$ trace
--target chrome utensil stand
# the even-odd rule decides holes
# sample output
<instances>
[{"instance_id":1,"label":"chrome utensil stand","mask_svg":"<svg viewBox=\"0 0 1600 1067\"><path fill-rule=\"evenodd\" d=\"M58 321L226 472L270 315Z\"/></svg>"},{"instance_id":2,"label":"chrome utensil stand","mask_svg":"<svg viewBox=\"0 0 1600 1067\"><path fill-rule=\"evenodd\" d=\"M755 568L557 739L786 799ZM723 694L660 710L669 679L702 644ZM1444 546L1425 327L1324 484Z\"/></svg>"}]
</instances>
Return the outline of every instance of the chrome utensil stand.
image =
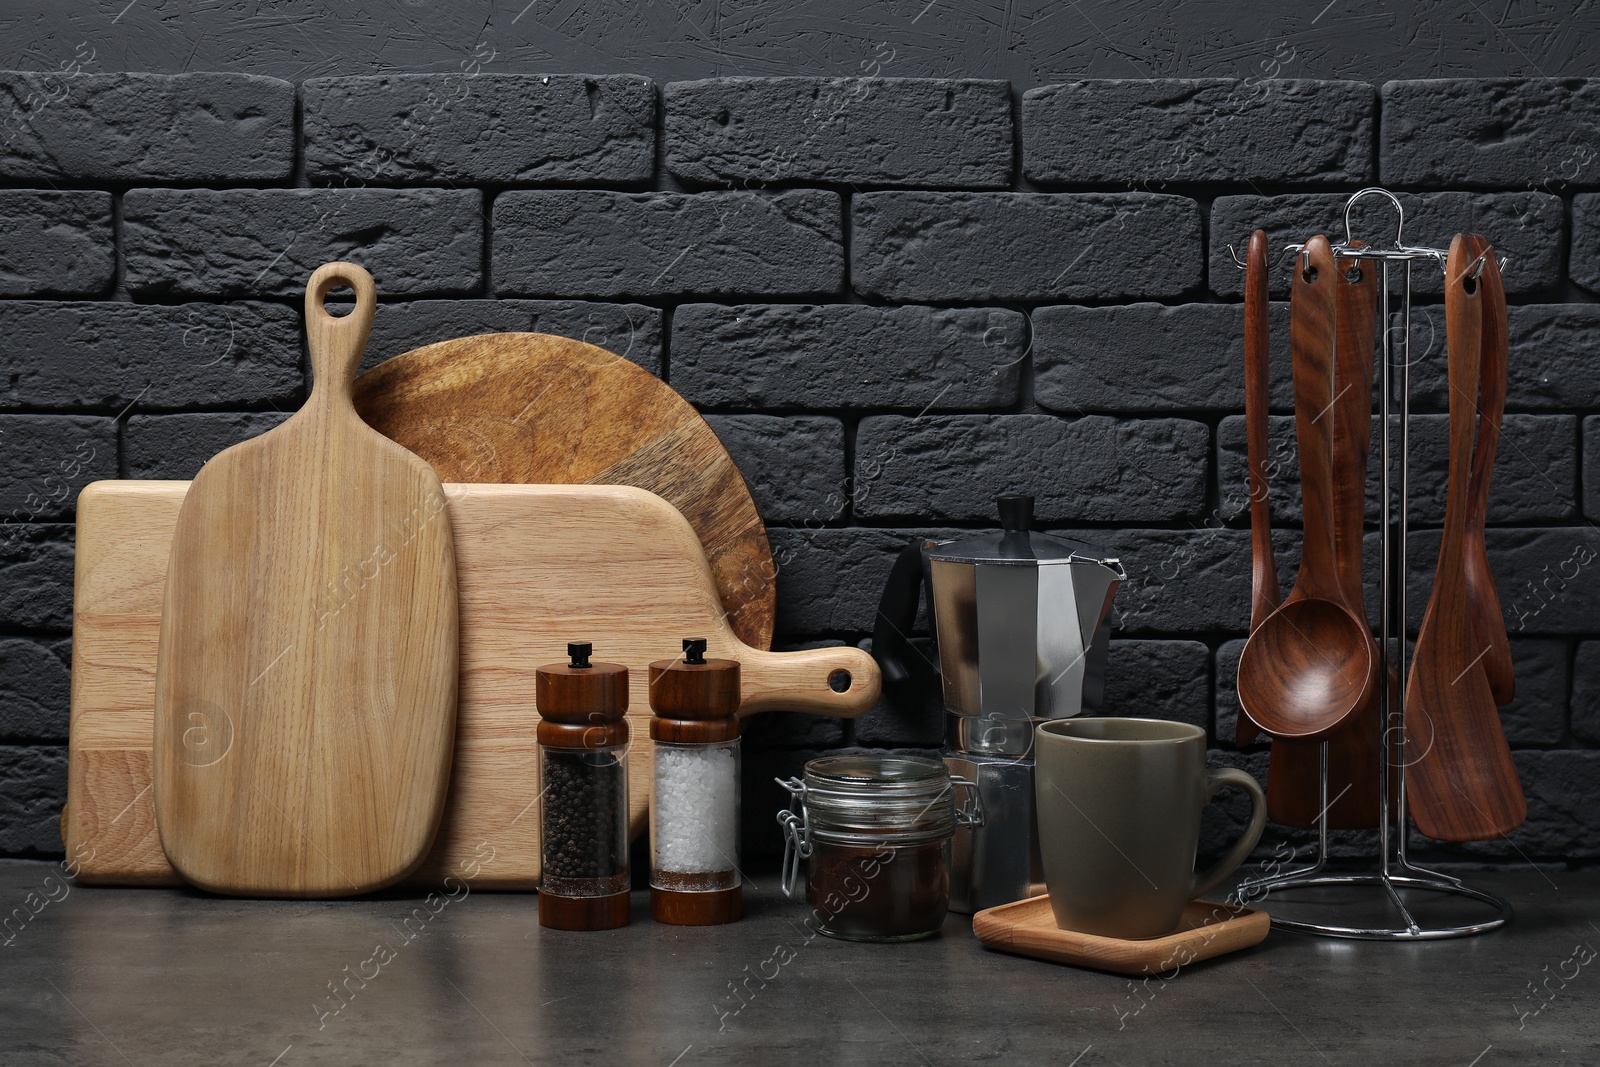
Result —
<instances>
[{"instance_id":1,"label":"chrome utensil stand","mask_svg":"<svg viewBox=\"0 0 1600 1067\"><path fill-rule=\"evenodd\" d=\"M1404 921L1400 926L1350 926L1272 916L1274 926L1333 937L1401 941L1435 940L1480 934L1501 927L1511 918L1511 904L1496 896L1467 886L1453 876L1418 866L1409 859L1404 714L1407 674L1405 581L1408 531L1411 283L1413 263L1425 262L1444 270L1447 254L1445 250L1403 245L1404 211L1399 199L1383 188L1371 187L1356 192L1345 205L1345 242L1333 246L1334 258L1380 262L1382 273L1383 360L1381 377L1382 555L1379 680L1384 686L1379 723L1379 858L1376 872L1346 874L1324 873L1328 861L1329 743L1320 744L1316 859L1309 866L1247 880L1236 887L1232 898L1244 904L1290 890L1335 887L1379 887ZM1488 906L1494 914L1480 921L1453 925L1423 925L1400 895L1401 890L1425 891L1474 900ZM1351 210L1358 201L1375 195L1392 202L1398 217L1393 247L1383 248L1355 243L1351 228ZM1392 514L1391 449L1397 428L1391 424L1395 364L1394 325L1391 307L1391 264L1404 266L1399 349L1400 385L1398 517ZM1397 658L1398 686L1388 685L1391 658ZM1285 251L1304 257L1303 245L1290 245ZM1391 774L1395 804L1391 816ZM1472 269L1482 272L1482 257Z\"/></svg>"}]
</instances>

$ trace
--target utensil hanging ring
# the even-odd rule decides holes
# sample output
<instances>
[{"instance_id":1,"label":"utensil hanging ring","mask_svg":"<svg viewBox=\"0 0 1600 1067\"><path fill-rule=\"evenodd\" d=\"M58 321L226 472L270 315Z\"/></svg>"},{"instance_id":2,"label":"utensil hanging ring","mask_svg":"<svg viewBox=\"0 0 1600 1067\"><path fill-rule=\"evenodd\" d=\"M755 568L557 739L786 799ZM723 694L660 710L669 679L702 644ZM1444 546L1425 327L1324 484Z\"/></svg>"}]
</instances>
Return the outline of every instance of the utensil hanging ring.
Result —
<instances>
[{"instance_id":1,"label":"utensil hanging ring","mask_svg":"<svg viewBox=\"0 0 1600 1067\"><path fill-rule=\"evenodd\" d=\"M1345 230L1345 246L1352 246L1356 242L1353 235L1351 213L1355 204L1365 196L1374 195L1386 198L1393 204L1397 213L1397 222L1394 246L1397 250L1403 248L1404 209L1399 199L1389 190L1379 187L1368 187L1354 193L1347 201L1344 212Z\"/></svg>"}]
</instances>

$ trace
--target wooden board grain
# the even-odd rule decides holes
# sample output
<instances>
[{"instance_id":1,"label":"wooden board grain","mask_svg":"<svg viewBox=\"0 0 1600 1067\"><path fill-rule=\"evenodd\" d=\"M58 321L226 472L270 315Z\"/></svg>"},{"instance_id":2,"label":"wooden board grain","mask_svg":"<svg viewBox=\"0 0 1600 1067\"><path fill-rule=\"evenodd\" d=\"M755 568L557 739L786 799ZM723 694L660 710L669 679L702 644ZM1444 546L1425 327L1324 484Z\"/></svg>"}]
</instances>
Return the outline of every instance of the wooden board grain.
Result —
<instances>
[{"instance_id":1,"label":"wooden board grain","mask_svg":"<svg viewBox=\"0 0 1600 1067\"><path fill-rule=\"evenodd\" d=\"M415 869L432 843L443 808L455 733L457 618L455 557L440 479L424 461L361 421L350 395L377 303L372 276L356 265L330 262L313 273L304 298L313 387L306 404L283 424L218 454L202 467L184 499L170 547L155 685L153 769L158 832L168 860L191 884L220 893L298 897L341 896L383 888ZM343 285L355 290L355 309L337 318L323 307L328 292Z\"/></svg>"},{"instance_id":2,"label":"wooden board grain","mask_svg":"<svg viewBox=\"0 0 1600 1067\"><path fill-rule=\"evenodd\" d=\"M744 646L725 619L715 581L695 533L673 508L654 494L623 486L444 485L458 562L461 640L457 741L443 819L434 846L408 883L437 885L451 873L480 888L533 889L540 869L534 668L563 658L567 640L593 640L597 656L630 666L630 717L635 737L630 766L630 817L635 834L645 826L649 766L647 664L677 651L684 636L706 636L710 654L742 661L744 714L787 709L854 717L874 705L880 684L871 656L850 647L777 654ZM82 856L80 881L104 885L175 884L176 878L159 847L149 786L155 667L167 551L188 482L106 481L88 486L79 498L68 804L61 824L69 855ZM829 678L838 670L851 675L849 690L835 693Z\"/></svg>"},{"instance_id":3,"label":"wooden board grain","mask_svg":"<svg viewBox=\"0 0 1600 1067\"><path fill-rule=\"evenodd\" d=\"M546 334L504 333L460 338L422 347L385 361L356 380L355 405L368 424L429 462L444 480L458 482L629 485L655 492L679 510L696 532L707 555L733 629L751 647L769 649L774 627L776 570L763 525L742 475L708 423L665 382L620 356L581 341Z\"/></svg>"},{"instance_id":4,"label":"wooden board grain","mask_svg":"<svg viewBox=\"0 0 1600 1067\"><path fill-rule=\"evenodd\" d=\"M1258 909L1201 900L1192 901L1184 911L1179 930L1167 936L1145 940L1125 940L1058 929L1047 894L979 912L973 918L973 931L985 948L1060 963L1123 974L1169 976L1185 965L1258 945L1270 932L1270 915Z\"/></svg>"}]
</instances>

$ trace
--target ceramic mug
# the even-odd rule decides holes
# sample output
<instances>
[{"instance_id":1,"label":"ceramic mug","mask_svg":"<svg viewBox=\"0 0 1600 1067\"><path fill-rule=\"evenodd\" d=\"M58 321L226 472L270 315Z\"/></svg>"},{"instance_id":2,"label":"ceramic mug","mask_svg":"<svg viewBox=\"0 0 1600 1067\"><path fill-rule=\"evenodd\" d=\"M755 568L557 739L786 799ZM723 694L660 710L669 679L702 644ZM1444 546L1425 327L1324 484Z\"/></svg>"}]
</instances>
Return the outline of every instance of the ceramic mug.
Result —
<instances>
[{"instance_id":1,"label":"ceramic mug","mask_svg":"<svg viewBox=\"0 0 1600 1067\"><path fill-rule=\"evenodd\" d=\"M1192 725L1160 720L1107 717L1047 721L1037 726L1035 783L1041 855L1056 924L1062 929L1125 939L1146 939L1167 935L1178 929L1185 906L1233 872L1256 845L1266 822L1266 802L1260 786L1250 774L1235 768L1207 769L1205 732ZM1202 873L1194 870L1203 808L1226 786L1238 786L1250 795L1254 809L1248 829L1219 862Z\"/></svg>"}]
</instances>

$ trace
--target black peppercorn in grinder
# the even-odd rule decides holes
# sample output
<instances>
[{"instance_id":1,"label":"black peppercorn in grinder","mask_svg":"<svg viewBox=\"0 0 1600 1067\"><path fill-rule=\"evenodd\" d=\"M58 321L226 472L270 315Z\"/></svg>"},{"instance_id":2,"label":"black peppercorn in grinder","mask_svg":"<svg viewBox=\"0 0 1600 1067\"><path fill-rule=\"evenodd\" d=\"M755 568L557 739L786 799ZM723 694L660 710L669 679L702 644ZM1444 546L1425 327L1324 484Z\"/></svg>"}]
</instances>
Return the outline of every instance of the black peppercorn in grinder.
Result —
<instances>
[{"instance_id":1,"label":"black peppercorn in grinder","mask_svg":"<svg viewBox=\"0 0 1600 1067\"><path fill-rule=\"evenodd\" d=\"M592 647L587 641L568 644L569 663L550 663L535 670L541 785L541 868L538 909L540 925L563 930L601 930L627 925L630 916L629 817L626 758L629 728L624 718L628 703L628 670L624 665L591 661Z\"/></svg>"},{"instance_id":2,"label":"black peppercorn in grinder","mask_svg":"<svg viewBox=\"0 0 1600 1067\"><path fill-rule=\"evenodd\" d=\"M946 763L952 773L976 783L985 815L982 826L958 828L953 844L950 908L968 913L1018 900L1035 893L1041 880L1033 786L1033 730L1041 721L1074 716L1100 702L1109 635L1105 625L1112 600L1126 575L1116 555L1073 540L1031 531L1033 497L1001 496L997 501L1002 530L954 540L915 542L900 554L881 598L872 644L889 702L910 714L941 704L946 715ZM938 655L936 664L909 643L924 585Z\"/></svg>"}]
</instances>

